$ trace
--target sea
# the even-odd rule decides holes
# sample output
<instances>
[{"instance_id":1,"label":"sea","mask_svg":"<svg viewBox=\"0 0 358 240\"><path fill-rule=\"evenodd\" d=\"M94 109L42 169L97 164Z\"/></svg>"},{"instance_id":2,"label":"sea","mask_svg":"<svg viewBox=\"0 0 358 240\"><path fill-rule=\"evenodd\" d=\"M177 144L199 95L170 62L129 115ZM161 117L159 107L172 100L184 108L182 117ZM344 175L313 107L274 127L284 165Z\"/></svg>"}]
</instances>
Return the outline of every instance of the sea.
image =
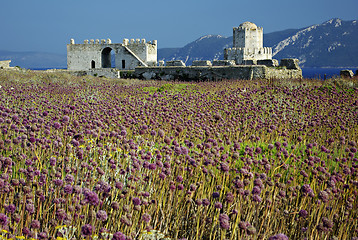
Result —
<instances>
[{"instance_id":1,"label":"sea","mask_svg":"<svg viewBox=\"0 0 358 240\"><path fill-rule=\"evenodd\" d=\"M357 70L358 72L358 67L350 67L346 68L302 68L302 74L304 78L311 79L319 79L323 80L337 76L339 76L341 70L346 70L344 69L352 70L355 74ZM52 69L54 68L33 68L30 70L45 70Z\"/></svg>"},{"instance_id":2,"label":"sea","mask_svg":"<svg viewBox=\"0 0 358 240\"><path fill-rule=\"evenodd\" d=\"M349 68L302 68L302 72L303 78L312 79L319 79L324 80L326 79L335 77L340 75L340 71L343 70L347 69L348 70L352 70L355 74L358 69L358 68L353 68L347 67Z\"/></svg>"}]
</instances>

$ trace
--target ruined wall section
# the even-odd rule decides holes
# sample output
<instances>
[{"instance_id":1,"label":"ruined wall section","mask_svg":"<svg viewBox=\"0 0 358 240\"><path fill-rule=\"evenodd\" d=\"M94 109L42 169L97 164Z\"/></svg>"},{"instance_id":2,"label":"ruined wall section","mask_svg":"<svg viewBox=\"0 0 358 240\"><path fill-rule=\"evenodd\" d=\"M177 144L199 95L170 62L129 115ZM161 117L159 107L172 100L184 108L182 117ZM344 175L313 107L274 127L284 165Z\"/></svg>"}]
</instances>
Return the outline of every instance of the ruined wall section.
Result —
<instances>
[{"instance_id":1,"label":"ruined wall section","mask_svg":"<svg viewBox=\"0 0 358 240\"><path fill-rule=\"evenodd\" d=\"M144 39L130 40L124 38L123 43L112 43L110 39L95 40L91 39L91 41L85 40L83 44L75 44L73 39L71 39L71 43L67 45L67 65L68 70L86 70L102 68L117 68L121 70L131 70L138 66L157 66L157 41L153 39L153 42L148 42ZM115 64L112 64L111 53L113 51L115 60Z\"/></svg>"},{"instance_id":2,"label":"ruined wall section","mask_svg":"<svg viewBox=\"0 0 358 240\"><path fill-rule=\"evenodd\" d=\"M10 68L10 66L11 60L3 60L1 61L0 62L0 69L3 69Z\"/></svg>"},{"instance_id":3,"label":"ruined wall section","mask_svg":"<svg viewBox=\"0 0 358 240\"><path fill-rule=\"evenodd\" d=\"M233 66L196 66L186 67L182 66L158 67L139 67L135 68L135 77L142 79L172 80L192 81L213 80L236 79L248 80L257 79L302 79L302 73L301 69L292 69L280 68L282 69L273 68L262 65L249 66L239 65Z\"/></svg>"},{"instance_id":4,"label":"ruined wall section","mask_svg":"<svg viewBox=\"0 0 358 240\"><path fill-rule=\"evenodd\" d=\"M101 54L102 46L98 44L68 44L67 47L67 69L70 70L84 70L91 69L92 67L92 61L94 61L95 67L96 68L102 67L101 66Z\"/></svg>"}]
</instances>

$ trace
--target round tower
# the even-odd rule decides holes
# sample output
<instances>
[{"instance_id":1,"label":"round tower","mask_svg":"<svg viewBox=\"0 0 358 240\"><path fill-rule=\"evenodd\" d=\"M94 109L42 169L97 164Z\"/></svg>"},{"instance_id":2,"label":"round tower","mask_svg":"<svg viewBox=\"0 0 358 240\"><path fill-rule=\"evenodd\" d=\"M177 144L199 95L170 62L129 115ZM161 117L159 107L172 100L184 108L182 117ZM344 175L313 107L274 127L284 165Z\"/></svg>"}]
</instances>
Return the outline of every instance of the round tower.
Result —
<instances>
[{"instance_id":1,"label":"round tower","mask_svg":"<svg viewBox=\"0 0 358 240\"><path fill-rule=\"evenodd\" d=\"M263 46L263 29L259 27L257 27L254 23L250 22L244 22L237 27L233 28L233 47L236 48L248 48L253 49L262 48Z\"/></svg>"}]
</instances>

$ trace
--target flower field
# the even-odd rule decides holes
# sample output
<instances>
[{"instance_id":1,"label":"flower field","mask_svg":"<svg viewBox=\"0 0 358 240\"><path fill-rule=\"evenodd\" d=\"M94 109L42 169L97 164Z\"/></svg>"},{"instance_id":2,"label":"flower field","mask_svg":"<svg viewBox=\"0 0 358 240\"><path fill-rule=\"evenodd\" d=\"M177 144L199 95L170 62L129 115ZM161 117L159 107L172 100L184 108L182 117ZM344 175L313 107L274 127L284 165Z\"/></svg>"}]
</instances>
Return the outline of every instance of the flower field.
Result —
<instances>
[{"instance_id":1,"label":"flower field","mask_svg":"<svg viewBox=\"0 0 358 240\"><path fill-rule=\"evenodd\" d=\"M273 81L231 81L194 83L121 81L96 78L71 77L66 75L0 72L0 239L142 239L156 231L172 239L358 239L358 155L357 151L358 129L358 88L340 88L317 81L293 81L289 84L277 84Z\"/></svg>"}]
</instances>

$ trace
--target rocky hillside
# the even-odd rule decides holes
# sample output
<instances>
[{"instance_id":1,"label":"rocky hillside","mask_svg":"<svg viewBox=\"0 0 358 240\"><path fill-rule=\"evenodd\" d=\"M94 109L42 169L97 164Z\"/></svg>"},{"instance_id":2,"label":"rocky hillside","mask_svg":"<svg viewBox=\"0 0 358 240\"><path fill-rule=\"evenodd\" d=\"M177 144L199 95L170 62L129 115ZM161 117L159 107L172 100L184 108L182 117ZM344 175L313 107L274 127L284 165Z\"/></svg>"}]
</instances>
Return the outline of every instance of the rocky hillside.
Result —
<instances>
[{"instance_id":1,"label":"rocky hillside","mask_svg":"<svg viewBox=\"0 0 358 240\"><path fill-rule=\"evenodd\" d=\"M264 46L273 47L274 58L278 59L285 58L298 58L302 67L354 67L358 66L358 25L356 20L352 21L343 21L339 19L332 19L321 24L314 25L301 29L292 29L264 34ZM201 60L206 59L210 60L217 59L223 59L223 49L232 46L232 37L225 37L218 35L208 35L198 39L182 48L172 49L158 49L158 60L174 60L172 59L182 60L189 65L194 60Z\"/></svg>"}]
</instances>

